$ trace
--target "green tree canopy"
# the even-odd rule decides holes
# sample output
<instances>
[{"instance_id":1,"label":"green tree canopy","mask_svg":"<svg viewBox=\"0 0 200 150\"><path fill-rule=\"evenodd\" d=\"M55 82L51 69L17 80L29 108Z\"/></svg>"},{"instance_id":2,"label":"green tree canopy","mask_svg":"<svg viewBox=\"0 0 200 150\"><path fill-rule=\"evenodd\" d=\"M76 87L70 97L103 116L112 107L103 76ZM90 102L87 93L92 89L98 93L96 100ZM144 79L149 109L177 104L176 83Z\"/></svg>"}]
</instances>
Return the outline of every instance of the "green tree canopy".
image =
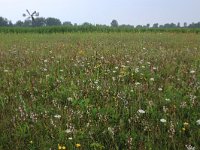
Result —
<instances>
[{"instance_id":1,"label":"green tree canopy","mask_svg":"<svg viewBox=\"0 0 200 150\"><path fill-rule=\"evenodd\" d=\"M113 27L118 27L118 21L116 20L112 20L111 25Z\"/></svg>"},{"instance_id":2,"label":"green tree canopy","mask_svg":"<svg viewBox=\"0 0 200 150\"><path fill-rule=\"evenodd\" d=\"M6 18L0 17L0 26L8 26L8 20Z\"/></svg>"},{"instance_id":3,"label":"green tree canopy","mask_svg":"<svg viewBox=\"0 0 200 150\"><path fill-rule=\"evenodd\" d=\"M49 26L60 26L61 25L61 21L59 19L50 17L46 19L46 25Z\"/></svg>"}]
</instances>

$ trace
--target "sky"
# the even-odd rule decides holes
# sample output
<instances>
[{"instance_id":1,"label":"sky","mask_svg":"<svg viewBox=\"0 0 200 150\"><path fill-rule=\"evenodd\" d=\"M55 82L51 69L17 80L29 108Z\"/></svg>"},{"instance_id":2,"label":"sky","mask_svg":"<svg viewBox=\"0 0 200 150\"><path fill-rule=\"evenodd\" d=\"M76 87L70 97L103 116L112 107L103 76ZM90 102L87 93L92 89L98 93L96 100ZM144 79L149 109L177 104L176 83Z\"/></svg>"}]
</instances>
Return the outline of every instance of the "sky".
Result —
<instances>
[{"instance_id":1,"label":"sky","mask_svg":"<svg viewBox=\"0 0 200 150\"><path fill-rule=\"evenodd\" d=\"M26 13L27 8L30 12L37 11L40 13L40 17L54 17L59 19L63 22L65 21L69 21L80 24L87 22L94 24L104 24L109 25L112 20L115 19L117 20L119 24L143 25L157 23L161 24L170 23L176 23L180 22L182 24L185 22L190 23L195 22L200 22L200 0L0 0L0 16L6 18L14 23L18 20L25 20L22 16L23 13Z\"/></svg>"}]
</instances>

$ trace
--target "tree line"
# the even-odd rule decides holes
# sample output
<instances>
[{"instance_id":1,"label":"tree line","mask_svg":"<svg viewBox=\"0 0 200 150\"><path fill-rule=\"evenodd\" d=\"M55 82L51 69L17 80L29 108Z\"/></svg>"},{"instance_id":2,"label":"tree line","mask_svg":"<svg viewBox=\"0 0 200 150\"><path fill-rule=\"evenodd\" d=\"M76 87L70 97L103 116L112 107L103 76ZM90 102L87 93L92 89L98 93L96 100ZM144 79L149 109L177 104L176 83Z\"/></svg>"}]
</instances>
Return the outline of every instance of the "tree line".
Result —
<instances>
[{"instance_id":1,"label":"tree line","mask_svg":"<svg viewBox=\"0 0 200 150\"><path fill-rule=\"evenodd\" d=\"M0 17L0 27L37 27L54 26L78 26L76 23L74 24L73 25L70 21L66 21L62 23L58 18L48 17L49 18L39 17L35 18L34 21L30 20L27 20L23 21L19 20L15 23L14 23L6 18ZM134 25L127 25L125 24L119 25L117 20L112 20L110 26L113 27L117 27L134 28L143 29L150 28L200 28L200 22L188 24L185 22L181 27L181 24L180 23L174 24L176 23L167 23L163 25L160 25L157 23L152 24L152 27L150 24L133 26ZM79 26L102 26L106 27L108 25L99 25L101 24L94 25L90 23L86 22L80 25Z\"/></svg>"}]
</instances>

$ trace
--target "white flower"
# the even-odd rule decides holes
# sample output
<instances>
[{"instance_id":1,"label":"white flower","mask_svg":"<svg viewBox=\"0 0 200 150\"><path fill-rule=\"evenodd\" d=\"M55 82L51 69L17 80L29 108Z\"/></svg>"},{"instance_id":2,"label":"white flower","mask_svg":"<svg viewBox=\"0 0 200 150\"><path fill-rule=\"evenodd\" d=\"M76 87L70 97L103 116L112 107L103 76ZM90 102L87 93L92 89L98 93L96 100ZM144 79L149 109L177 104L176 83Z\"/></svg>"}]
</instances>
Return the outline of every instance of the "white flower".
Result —
<instances>
[{"instance_id":1,"label":"white flower","mask_svg":"<svg viewBox=\"0 0 200 150\"><path fill-rule=\"evenodd\" d=\"M140 84L139 82L135 82L136 87L137 85L141 85Z\"/></svg>"},{"instance_id":2,"label":"white flower","mask_svg":"<svg viewBox=\"0 0 200 150\"><path fill-rule=\"evenodd\" d=\"M5 73L10 72L8 70L4 70Z\"/></svg>"},{"instance_id":3,"label":"white flower","mask_svg":"<svg viewBox=\"0 0 200 150\"><path fill-rule=\"evenodd\" d=\"M72 137L69 137L68 140L72 140Z\"/></svg>"},{"instance_id":4,"label":"white flower","mask_svg":"<svg viewBox=\"0 0 200 150\"><path fill-rule=\"evenodd\" d=\"M144 110L140 109L137 111L142 114L146 113L145 112Z\"/></svg>"},{"instance_id":5,"label":"white flower","mask_svg":"<svg viewBox=\"0 0 200 150\"><path fill-rule=\"evenodd\" d=\"M42 70L46 72L48 70L45 68Z\"/></svg>"},{"instance_id":6,"label":"white flower","mask_svg":"<svg viewBox=\"0 0 200 150\"><path fill-rule=\"evenodd\" d=\"M196 72L193 70L191 70L190 73L193 74Z\"/></svg>"},{"instance_id":7,"label":"white flower","mask_svg":"<svg viewBox=\"0 0 200 150\"><path fill-rule=\"evenodd\" d=\"M150 81L154 81L154 78L150 78Z\"/></svg>"},{"instance_id":8,"label":"white flower","mask_svg":"<svg viewBox=\"0 0 200 150\"><path fill-rule=\"evenodd\" d=\"M197 125L200 125L200 119L196 121Z\"/></svg>"},{"instance_id":9,"label":"white flower","mask_svg":"<svg viewBox=\"0 0 200 150\"><path fill-rule=\"evenodd\" d=\"M135 68L135 73L138 73L139 72L139 68Z\"/></svg>"},{"instance_id":10,"label":"white flower","mask_svg":"<svg viewBox=\"0 0 200 150\"><path fill-rule=\"evenodd\" d=\"M126 66L125 65L121 65L122 68L126 68Z\"/></svg>"},{"instance_id":11,"label":"white flower","mask_svg":"<svg viewBox=\"0 0 200 150\"><path fill-rule=\"evenodd\" d=\"M117 70L118 68L116 65L115 69Z\"/></svg>"},{"instance_id":12,"label":"white flower","mask_svg":"<svg viewBox=\"0 0 200 150\"><path fill-rule=\"evenodd\" d=\"M113 135L114 135L114 128L108 127L108 131Z\"/></svg>"},{"instance_id":13,"label":"white flower","mask_svg":"<svg viewBox=\"0 0 200 150\"><path fill-rule=\"evenodd\" d=\"M73 98L69 97L66 99L69 101L73 101Z\"/></svg>"},{"instance_id":14,"label":"white flower","mask_svg":"<svg viewBox=\"0 0 200 150\"><path fill-rule=\"evenodd\" d=\"M170 99L168 98L166 98L165 101L170 101Z\"/></svg>"},{"instance_id":15,"label":"white flower","mask_svg":"<svg viewBox=\"0 0 200 150\"><path fill-rule=\"evenodd\" d=\"M65 132L67 133L71 133L73 131L69 129L66 129Z\"/></svg>"},{"instance_id":16,"label":"white flower","mask_svg":"<svg viewBox=\"0 0 200 150\"><path fill-rule=\"evenodd\" d=\"M157 67L153 67L153 70L157 70Z\"/></svg>"},{"instance_id":17,"label":"white flower","mask_svg":"<svg viewBox=\"0 0 200 150\"><path fill-rule=\"evenodd\" d=\"M196 150L194 149L196 148L191 145L186 145L184 146L188 149L186 150Z\"/></svg>"},{"instance_id":18,"label":"white flower","mask_svg":"<svg viewBox=\"0 0 200 150\"><path fill-rule=\"evenodd\" d=\"M167 122L166 119L162 119L164 118L160 119L160 122L165 123Z\"/></svg>"},{"instance_id":19,"label":"white flower","mask_svg":"<svg viewBox=\"0 0 200 150\"><path fill-rule=\"evenodd\" d=\"M55 115L54 116L54 117L60 119L61 117L61 115L57 115L59 114Z\"/></svg>"},{"instance_id":20,"label":"white flower","mask_svg":"<svg viewBox=\"0 0 200 150\"><path fill-rule=\"evenodd\" d=\"M99 82L99 80L94 81L95 84L98 84Z\"/></svg>"},{"instance_id":21,"label":"white flower","mask_svg":"<svg viewBox=\"0 0 200 150\"><path fill-rule=\"evenodd\" d=\"M47 63L48 61L49 60L44 60L44 63Z\"/></svg>"},{"instance_id":22,"label":"white flower","mask_svg":"<svg viewBox=\"0 0 200 150\"><path fill-rule=\"evenodd\" d=\"M158 88L159 92L160 91L164 90L162 88Z\"/></svg>"}]
</instances>

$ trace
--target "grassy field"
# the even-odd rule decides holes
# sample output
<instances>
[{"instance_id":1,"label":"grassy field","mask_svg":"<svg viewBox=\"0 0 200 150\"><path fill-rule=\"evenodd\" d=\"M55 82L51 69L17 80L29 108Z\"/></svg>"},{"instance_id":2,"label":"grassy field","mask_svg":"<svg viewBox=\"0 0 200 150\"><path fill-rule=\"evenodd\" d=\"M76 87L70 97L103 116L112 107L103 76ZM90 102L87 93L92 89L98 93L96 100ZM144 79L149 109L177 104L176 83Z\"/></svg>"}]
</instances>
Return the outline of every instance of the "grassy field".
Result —
<instances>
[{"instance_id":1,"label":"grassy field","mask_svg":"<svg viewBox=\"0 0 200 150\"><path fill-rule=\"evenodd\" d=\"M0 33L0 149L5 150L17 149L28 150L32 150L36 149L47 150L63 149L72 150L78 149L85 150L145 150L182 150L191 148L200 149L200 35L193 33L87 33L45 34L9 34Z\"/></svg>"}]
</instances>

